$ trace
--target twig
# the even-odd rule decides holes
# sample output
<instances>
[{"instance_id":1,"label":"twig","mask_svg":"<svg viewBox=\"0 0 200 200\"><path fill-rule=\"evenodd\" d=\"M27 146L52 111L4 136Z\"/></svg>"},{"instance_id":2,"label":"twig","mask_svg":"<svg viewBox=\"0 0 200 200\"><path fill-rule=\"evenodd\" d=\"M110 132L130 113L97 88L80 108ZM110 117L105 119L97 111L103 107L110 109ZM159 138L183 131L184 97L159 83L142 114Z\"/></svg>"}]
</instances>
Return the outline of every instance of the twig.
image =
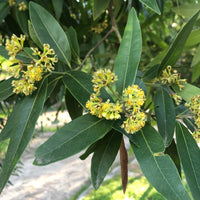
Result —
<instances>
[{"instance_id":1,"label":"twig","mask_svg":"<svg viewBox=\"0 0 200 200\"><path fill-rule=\"evenodd\" d=\"M120 43L121 43L121 41L122 39L119 31L118 28L114 15L112 7L114 5L113 0L111 0L109 6L109 12L111 20L113 30L114 30Z\"/></svg>"},{"instance_id":2,"label":"twig","mask_svg":"<svg viewBox=\"0 0 200 200\"><path fill-rule=\"evenodd\" d=\"M88 58L95 49L100 46L103 41L111 34L114 30L112 27L103 38L91 49L90 50L87 54L82 62L80 69L81 68L82 68L84 64Z\"/></svg>"}]
</instances>

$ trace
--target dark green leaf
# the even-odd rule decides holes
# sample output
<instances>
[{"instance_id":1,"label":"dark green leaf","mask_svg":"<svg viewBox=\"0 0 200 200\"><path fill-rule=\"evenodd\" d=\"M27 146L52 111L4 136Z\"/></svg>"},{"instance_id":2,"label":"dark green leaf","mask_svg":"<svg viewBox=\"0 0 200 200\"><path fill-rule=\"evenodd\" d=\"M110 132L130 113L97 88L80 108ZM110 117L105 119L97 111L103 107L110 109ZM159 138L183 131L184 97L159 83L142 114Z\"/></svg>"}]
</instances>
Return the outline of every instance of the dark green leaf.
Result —
<instances>
[{"instance_id":1,"label":"dark green leaf","mask_svg":"<svg viewBox=\"0 0 200 200\"><path fill-rule=\"evenodd\" d=\"M115 63L114 71L117 76L118 76L118 80L116 83L117 89L120 94L122 93L123 89L124 89L133 83L134 83L141 54L142 46L142 39L140 27L136 12L133 7L129 14L127 25L126 24L124 35L121 43L119 49Z\"/></svg>"},{"instance_id":2,"label":"dark green leaf","mask_svg":"<svg viewBox=\"0 0 200 200\"><path fill-rule=\"evenodd\" d=\"M107 7L108 9L108 7L110 0L104 0L98 1L100 0L94 0L93 7L93 17L95 21L103 12L104 12Z\"/></svg>"},{"instance_id":3,"label":"dark green leaf","mask_svg":"<svg viewBox=\"0 0 200 200\"><path fill-rule=\"evenodd\" d=\"M40 40L39 40L38 36L33 27L30 21L28 21L28 26L29 34L34 43L41 49L42 49L42 45Z\"/></svg>"},{"instance_id":4,"label":"dark green leaf","mask_svg":"<svg viewBox=\"0 0 200 200\"><path fill-rule=\"evenodd\" d=\"M82 107L76 99L71 94L69 91L69 90L66 89L65 100L66 106L70 116L72 120L82 115L83 111L83 108Z\"/></svg>"},{"instance_id":5,"label":"dark green leaf","mask_svg":"<svg viewBox=\"0 0 200 200\"><path fill-rule=\"evenodd\" d=\"M114 161L119 149L122 139L122 134L119 133L114 130L112 130L99 142L97 147L95 148L94 153L92 158L91 167L91 171L92 183L95 189L98 189L112 164Z\"/></svg>"},{"instance_id":6,"label":"dark green leaf","mask_svg":"<svg viewBox=\"0 0 200 200\"><path fill-rule=\"evenodd\" d=\"M197 127L196 126L194 119L190 118L183 118L183 121L184 123L188 128L191 132L194 132Z\"/></svg>"},{"instance_id":7,"label":"dark green leaf","mask_svg":"<svg viewBox=\"0 0 200 200\"><path fill-rule=\"evenodd\" d=\"M6 59L9 59L10 55L9 57L8 52L5 48L5 46L0 46L0 55Z\"/></svg>"},{"instance_id":8,"label":"dark green leaf","mask_svg":"<svg viewBox=\"0 0 200 200\"><path fill-rule=\"evenodd\" d=\"M191 47L196 45L200 43L200 29L199 29L192 31L188 38L186 43L185 46L191 48Z\"/></svg>"},{"instance_id":9,"label":"dark green leaf","mask_svg":"<svg viewBox=\"0 0 200 200\"><path fill-rule=\"evenodd\" d=\"M155 112L157 121L158 129L160 133L163 138L164 143L167 148L170 145L173 138L174 133L175 121L175 110L173 101L168 93L169 92L166 92L164 88L159 88L156 93L155 95L154 102Z\"/></svg>"},{"instance_id":10,"label":"dark green leaf","mask_svg":"<svg viewBox=\"0 0 200 200\"><path fill-rule=\"evenodd\" d=\"M90 99L90 96L93 92L93 83L91 82L92 78L90 75L80 71L72 71L63 77L63 83L64 83L66 87L70 92L77 100L82 106L83 107L85 107L86 102Z\"/></svg>"},{"instance_id":11,"label":"dark green leaf","mask_svg":"<svg viewBox=\"0 0 200 200\"><path fill-rule=\"evenodd\" d=\"M10 10L10 5L9 7L8 1L2 1L4 2L0 2L0 25L3 21L3 20L8 14Z\"/></svg>"},{"instance_id":12,"label":"dark green leaf","mask_svg":"<svg viewBox=\"0 0 200 200\"><path fill-rule=\"evenodd\" d=\"M71 27L67 30L66 34L67 34L70 45L71 50L73 58L76 58L80 56L79 44L78 43L77 34L74 28L72 27Z\"/></svg>"},{"instance_id":13,"label":"dark green leaf","mask_svg":"<svg viewBox=\"0 0 200 200\"><path fill-rule=\"evenodd\" d=\"M83 107L85 107L86 102L90 99L90 95L94 92L93 89L92 77L88 74L85 73L81 71L73 71L69 72L63 77L63 81L66 87L70 92L82 106ZM106 101L108 99L112 99L107 93L106 91L102 89L101 94L101 96L102 100Z\"/></svg>"},{"instance_id":14,"label":"dark green leaf","mask_svg":"<svg viewBox=\"0 0 200 200\"><path fill-rule=\"evenodd\" d=\"M149 71L148 69L144 74L143 79L144 81L148 81L153 79L157 76L157 72L159 67L158 63L157 65L155 65L150 68L149 67Z\"/></svg>"},{"instance_id":15,"label":"dark green leaf","mask_svg":"<svg viewBox=\"0 0 200 200\"><path fill-rule=\"evenodd\" d=\"M59 20L62 13L63 7L63 0L55 0L57 1L53 0L52 0L52 4L54 8L55 16L56 14L56 19Z\"/></svg>"},{"instance_id":16,"label":"dark green leaf","mask_svg":"<svg viewBox=\"0 0 200 200\"><path fill-rule=\"evenodd\" d=\"M35 125L38 118L43 108L46 96L47 80L45 80L41 85L36 95L32 96L25 97L25 98L17 103L8 119L8 120L4 128L1 133L2 137L1 139L5 139L10 138L10 140L8 148L4 162L1 170L0 177L0 192L2 191L4 187L8 180L11 173L21 156L29 142L33 134Z\"/></svg>"},{"instance_id":17,"label":"dark green leaf","mask_svg":"<svg viewBox=\"0 0 200 200\"><path fill-rule=\"evenodd\" d=\"M67 158L79 152L87 147L96 141L102 138L106 133L110 131L113 122L106 120L97 118L89 114L87 114L77 118L64 126L60 129L51 137L43 144L38 148L35 155L36 157L34 163L36 165L46 165L53 162Z\"/></svg>"},{"instance_id":18,"label":"dark green leaf","mask_svg":"<svg viewBox=\"0 0 200 200\"><path fill-rule=\"evenodd\" d=\"M176 144L174 140L175 139L173 139L169 147L166 148L164 153L169 155L172 160L173 160L174 164L175 164L181 178L181 165L177 149Z\"/></svg>"},{"instance_id":19,"label":"dark green leaf","mask_svg":"<svg viewBox=\"0 0 200 200\"><path fill-rule=\"evenodd\" d=\"M143 3L155 12L160 15L161 13L158 5L157 0L149 0L151 1L147 0L138 0Z\"/></svg>"},{"instance_id":20,"label":"dark green leaf","mask_svg":"<svg viewBox=\"0 0 200 200\"><path fill-rule=\"evenodd\" d=\"M13 94L13 91L12 82L14 79L15 78L10 78L6 80L0 82L0 101L2 101L6 99Z\"/></svg>"},{"instance_id":21,"label":"dark green leaf","mask_svg":"<svg viewBox=\"0 0 200 200\"><path fill-rule=\"evenodd\" d=\"M89 146L85 152L79 157L81 160L85 160L89 155L95 151L95 150L97 146L98 148L99 142L100 144L102 139L99 140Z\"/></svg>"},{"instance_id":22,"label":"dark green leaf","mask_svg":"<svg viewBox=\"0 0 200 200\"><path fill-rule=\"evenodd\" d=\"M180 57L181 53L183 49L187 39L190 34L195 23L199 14L199 12L197 12L185 25L180 31L176 37L173 42L170 46L167 53L161 63L158 70L158 77L162 72L168 65L174 66L172 65L175 65L177 61Z\"/></svg>"},{"instance_id":23,"label":"dark green leaf","mask_svg":"<svg viewBox=\"0 0 200 200\"><path fill-rule=\"evenodd\" d=\"M25 35L28 35L28 19L29 19L28 15L28 11L20 11L18 7L16 5L14 8L15 14L14 12L16 20L22 31Z\"/></svg>"},{"instance_id":24,"label":"dark green leaf","mask_svg":"<svg viewBox=\"0 0 200 200\"><path fill-rule=\"evenodd\" d=\"M39 39L42 44L47 43L54 49L56 54L58 57L58 59L67 64L68 64L70 68L71 54L71 52L70 47L67 36L61 27L52 15L45 9L39 5L31 1L29 4L30 17L32 25Z\"/></svg>"},{"instance_id":25,"label":"dark green leaf","mask_svg":"<svg viewBox=\"0 0 200 200\"><path fill-rule=\"evenodd\" d=\"M187 128L180 123L178 121L176 124L176 136L178 152L181 160L186 179L191 191L192 195L195 200L198 200L200 196L200 173L199 169L200 163L200 150L197 144L190 133L189 132Z\"/></svg>"},{"instance_id":26,"label":"dark green leaf","mask_svg":"<svg viewBox=\"0 0 200 200\"><path fill-rule=\"evenodd\" d=\"M168 155L161 155L164 150L164 145L161 137L154 128L149 125L147 125L142 129L138 133L134 134L135 140L139 143L139 147L137 147L131 143L131 146L133 150L137 160L143 173L148 180L156 189L159 192L166 198L172 200L191 200L181 181L180 177L176 168L173 162Z\"/></svg>"}]
</instances>

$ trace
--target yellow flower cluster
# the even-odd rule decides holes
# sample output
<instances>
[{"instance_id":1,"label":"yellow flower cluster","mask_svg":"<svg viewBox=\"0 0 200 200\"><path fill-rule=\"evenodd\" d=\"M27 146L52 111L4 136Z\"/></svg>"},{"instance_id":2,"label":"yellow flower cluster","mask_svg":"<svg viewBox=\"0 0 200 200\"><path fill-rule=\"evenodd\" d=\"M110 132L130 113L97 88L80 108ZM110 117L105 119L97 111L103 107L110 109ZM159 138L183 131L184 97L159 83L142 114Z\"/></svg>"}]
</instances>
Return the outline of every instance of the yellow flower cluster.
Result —
<instances>
[{"instance_id":1,"label":"yellow flower cluster","mask_svg":"<svg viewBox=\"0 0 200 200\"><path fill-rule=\"evenodd\" d=\"M115 82L117 80L117 76L112 72L111 71L110 69L104 69L106 70L101 69L99 70L94 73L92 82L94 83L93 88L94 88L94 92L99 93L101 88L106 86L110 84Z\"/></svg>"},{"instance_id":2,"label":"yellow flower cluster","mask_svg":"<svg viewBox=\"0 0 200 200\"><path fill-rule=\"evenodd\" d=\"M18 7L19 11L25 11L27 8L27 4L26 6L25 2L20 2L22 3L19 3Z\"/></svg>"},{"instance_id":3,"label":"yellow flower cluster","mask_svg":"<svg viewBox=\"0 0 200 200\"><path fill-rule=\"evenodd\" d=\"M187 80L185 79L181 79L180 75L181 77L181 74L176 72L178 71L176 70L174 70L172 74L171 71L172 70L171 66L166 66L168 67L164 70L163 71L162 76L160 78L161 82L165 84L169 83L169 84L173 83L178 85L178 86L181 91L184 87L184 84L188 83L187 82Z\"/></svg>"},{"instance_id":4,"label":"yellow flower cluster","mask_svg":"<svg viewBox=\"0 0 200 200\"><path fill-rule=\"evenodd\" d=\"M127 133L133 133L141 129L145 124L145 117L146 119L145 113L141 111L141 107L144 103L145 99L145 95L143 90L138 87L140 86L136 85L131 85L133 86L128 86L123 92L123 100L127 114L127 120L125 121L124 122L121 127L125 129Z\"/></svg>"},{"instance_id":5,"label":"yellow flower cluster","mask_svg":"<svg viewBox=\"0 0 200 200\"><path fill-rule=\"evenodd\" d=\"M199 142L200 142L200 95L195 95L197 96L192 97L190 102L185 104L186 107L190 107L189 108L194 117L195 122L198 128L194 131L193 135L195 139Z\"/></svg>"},{"instance_id":6,"label":"yellow flower cluster","mask_svg":"<svg viewBox=\"0 0 200 200\"><path fill-rule=\"evenodd\" d=\"M97 34L99 34L108 27L108 21L107 20L103 20L105 21L101 23L96 25L96 26L91 28L91 31L93 31Z\"/></svg>"},{"instance_id":7,"label":"yellow flower cluster","mask_svg":"<svg viewBox=\"0 0 200 200\"><path fill-rule=\"evenodd\" d=\"M101 88L107 86L117 80L117 78L114 73L109 70L110 69L104 70L101 69L94 73L92 82L94 83L93 88L95 93L94 93L90 96L90 100L87 101L86 106L90 111L91 115L95 115L100 118L104 117L105 118L108 120L118 119L121 117L119 113L122 112L122 105L119 104L119 102L115 103L110 103L110 102L109 98L106 102L102 102L101 98L99 97Z\"/></svg>"},{"instance_id":8,"label":"yellow flower cluster","mask_svg":"<svg viewBox=\"0 0 200 200\"><path fill-rule=\"evenodd\" d=\"M101 69L94 73L92 82L94 83L93 88L95 93L93 93L90 97L90 101L89 99L86 103L86 108L88 108L89 109L91 114L96 116L100 118L104 117L105 119L110 120L117 119L121 118L120 112L121 114L124 108L127 118L127 120L123 122L122 126L120 127L124 128L127 133L133 133L141 129L145 124L145 117L146 119L145 113L141 111L141 107L144 103L145 99L145 96L143 90L141 89L136 85L129 86L128 88L123 91L123 95L121 101L122 102L118 101L115 103L111 103L109 99L105 102L102 102L102 99L99 97L101 88L106 86L110 86L110 84L115 82L117 80L117 76L112 72L109 70L103 70Z\"/></svg>"},{"instance_id":9,"label":"yellow flower cluster","mask_svg":"<svg viewBox=\"0 0 200 200\"><path fill-rule=\"evenodd\" d=\"M176 105L179 105L181 103L182 99L183 98L175 93L171 93L170 95L174 100Z\"/></svg>"},{"instance_id":10,"label":"yellow flower cluster","mask_svg":"<svg viewBox=\"0 0 200 200\"><path fill-rule=\"evenodd\" d=\"M10 6L14 6L16 4L16 0L10 0L8 1L9 5Z\"/></svg>"},{"instance_id":11,"label":"yellow flower cluster","mask_svg":"<svg viewBox=\"0 0 200 200\"><path fill-rule=\"evenodd\" d=\"M31 95L34 90L37 89L35 85L34 84L42 79L42 77L43 73L48 71L50 72L54 69L53 65L58 61L55 55L54 49L50 49L50 47L48 44L44 44L43 47L43 52L41 52L36 48L31 48L33 52L31 56L24 50L23 50L23 46L25 38L25 36L22 36L18 37L14 34L11 38L11 40L7 39L6 42L6 51L7 49L9 56L10 54L9 62L7 67L7 71L13 76L19 80L17 80L12 81L12 86L14 87L13 92L17 94L19 93L23 93L26 95ZM15 56L22 51L23 51L28 54L30 58L32 58L33 59L30 64L26 64L24 68L24 66L22 61L18 60Z\"/></svg>"}]
</instances>

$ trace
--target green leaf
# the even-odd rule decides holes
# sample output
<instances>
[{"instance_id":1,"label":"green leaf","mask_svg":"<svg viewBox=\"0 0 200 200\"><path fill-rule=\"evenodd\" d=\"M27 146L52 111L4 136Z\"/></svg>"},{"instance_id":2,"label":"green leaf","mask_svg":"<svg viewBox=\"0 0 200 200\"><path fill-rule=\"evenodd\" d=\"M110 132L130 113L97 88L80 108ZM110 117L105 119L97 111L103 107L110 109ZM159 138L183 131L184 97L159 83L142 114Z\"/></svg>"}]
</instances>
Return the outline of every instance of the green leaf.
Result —
<instances>
[{"instance_id":1,"label":"green leaf","mask_svg":"<svg viewBox=\"0 0 200 200\"><path fill-rule=\"evenodd\" d=\"M20 28L25 35L28 35L28 22L29 16L28 18L28 13L27 9L26 11L21 11L17 8L19 7L17 6L14 7L14 12L15 18L17 22L20 27Z\"/></svg>"},{"instance_id":2,"label":"green leaf","mask_svg":"<svg viewBox=\"0 0 200 200\"><path fill-rule=\"evenodd\" d=\"M61 16L63 8L63 0L56 0L58 1L52 0L52 4L54 8L55 16L56 14L56 19L59 20Z\"/></svg>"},{"instance_id":3,"label":"green leaf","mask_svg":"<svg viewBox=\"0 0 200 200\"><path fill-rule=\"evenodd\" d=\"M8 148L5 159L3 163L3 164L0 175L0 192L2 191L10 176L14 168L32 137L34 130L35 125L38 118L43 108L46 96L47 80L45 80L41 85L41 86L37 92L37 94L33 96L28 96L23 99L17 103L8 119L8 120L4 128L1 133L2 137L7 138L5 139L10 138L10 140Z\"/></svg>"},{"instance_id":4,"label":"green leaf","mask_svg":"<svg viewBox=\"0 0 200 200\"><path fill-rule=\"evenodd\" d=\"M105 134L111 130L112 124L114 122L108 120L100 119L96 117L89 114L87 114L77 118L69 123L65 125L60 129L51 137L43 144L37 149L35 156L36 157L34 163L36 165L46 165L53 162L67 158L79 152L87 147L96 141L102 138Z\"/></svg>"},{"instance_id":5,"label":"green leaf","mask_svg":"<svg viewBox=\"0 0 200 200\"><path fill-rule=\"evenodd\" d=\"M69 28L66 33L67 34L70 45L71 50L72 54L73 57L75 58L79 57L80 53L78 41L77 36L77 34L74 28L72 26L70 27Z\"/></svg>"},{"instance_id":6,"label":"green leaf","mask_svg":"<svg viewBox=\"0 0 200 200\"><path fill-rule=\"evenodd\" d=\"M33 27L30 21L28 21L28 26L29 34L34 43L41 49L43 48L41 42L38 37L38 36Z\"/></svg>"},{"instance_id":7,"label":"green leaf","mask_svg":"<svg viewBox=\"0 0 200 200\"><path fill-rule=\"evenodd\" d=\"M114 71L117 76L118 76L118 80L116 83L117 89L120 94L122 93L123 89L124 89L133 83L134 83L141 54L142 46L142 39L140 27L136 12L133 7L129 14L127 25L126 24L124 35L121 43L119 49L115 63Z\"/></svg>"},{"instance_id":8,"label":"green leaf","mask_svg":"<svg viewBox=\"0 0 200 200\"><path fill-rule=\"evenodd\" d=\"M113 130L112 130L99 142L97 147L95 148L94 153L92 158L91 167L91 171L92 183L95 189L98 189L101 184L103 181L108 171L115 159L121 144L122 138L122 134L119 133Z\"/></svg>"},{"instance_id":9,"label":"green leaf","mask_svg":"<svg viewBox=\"0 0 200 200\"><path fill-rule=\"evenodd\" d=\"M200 150L197 144L188 130L185 126L178 122L176 124L176 136L178 151L182 164L186 179L191 191L194 200L198 200L200 196L200 173L199 169L200 163Z\"/></svg>"},{"instance_id":10,"label":"green leaf","mask_svg":"<svg viewBox=\"0 0 200 200\"><path fill-rule=\"evenodd\" d=\"M59 60L65 63L70 67L71 56L71 52L69 42L67 37L65 33L61 27L52 15L45 9L39 5L31 1L29 4L29 9L31 22L34 29L39 39L42 44L47 43L55 50L56 55L57 55Z\"/></svg>"},{"instance_id":11,"label":"green leaf","mask_svg":"<svg viewBox=\"0 0 200 200\"><path fill-rule=\"evenodd\" d=\"M169 147L166 148L164 153L169 155L172 160L174 163L175 164L181 178L181 165L177 149L176 144L174 140L175 139L173 139Z\"/></svg>"},{"instance_id":12,"label":"green leaf","mask_svg":"<svg viewBox=\"0 0 200 200\"><path fill-rule=\"evenodd\" d=\"M5 48L5 46L0 46L0 55L6 59L9 59L10 55L9 57L8 52Z\"/></svg>"},{"instance_id":13,"label":"green leaf","mask_svg":"<svg viewBox=\"0 0 200 200\"><path fill-rule=\"evenodd\" d=\"M69 90L66 89L65 100L66 106L70 116L72 120L82 115L83 111L83 108L82 107L76 99L71 94L69 91Z\"/></svg>"},{"instance_id":14,"label":"green leaf","mask_svg":"<svg viewBox=\"0 0 200 200\"><path fill-rule=\"evenodd\" d=\"M185 25L180 31L176 37L173 42L170 46L163 60L162 61L158 70L158 76L160 75L165 68L169 65L174 66L181 55L181 53L183 49L187 39L190 34L195 23L198 17L199 13L198 11Z\"/></svg>"},{"instance_id":15,"label":"green leaf","mask_svg":"<svg viewBox=\"0 0 200 200\"><path fill-rule=\"evenodd\" d=\"M187 4L179 5L177 7L173 7L170 9L178 15L185 16L183 17L189 18L193 16L194 14L195 13L199 11L200 9L200 3L196 4L198 3L193 4L191 3Z\"/></svg>"},{"instance_id":16,"label":"green leaf","mask_svg":"<svg viewBox=\"0 0 200 200\"><path fill-rule=\"evenodd\" d=\"M139 147L137 147L131 143L131 146L133 150L137 160L143 173L148 180L156 189L159 192L166 198L172 200L191 200L181 181L180 177L176 168L173 162L168 155L160 155L164 150L164 145L161 137L154 128L149 125L147 125L142 129L138 133L134 134L135 140L139 143Z\"/></svg>"},{"instance_id":17,"label":"green leaf","mask_svg":"<svg viewBox=\"0 0 200 200\"><path fill-rule=\"evenodd\" d=\"M164 143L167 148L171 143L173 138L174 133L175 121L175 115L176 117L174 105L173 101L168 93L169 92L166 92L164 88L159 88L156 93L155 95L154 102L155 113L157 121L158 128L159 132L163 138Z\"/></svg>"},{"instance_id":18,"label":"green leaf","mask_svg":"<svg viewBox=\"0 0 200 200\"><path fill-rule=\"evenodd\" d=\"M3 20L8 14L10 10L10 5L9 7L8 1L2 1L4 2L0 2L0 25L3 21Z\"/></svg>"},{"instance_id":19,"label":"green leaf","mask_svg":"<svg viewBox=\"0 0 200 200\"><path fill-rule=\"evenodd\" d=\"M200 43L200 29L198 29L193 31L192 31L187 40L185 45L187 49L188 48L192 48L191 47L196 45Z\"/></svg>"},{"instance_id":20,"label":"green leaf","mask_svg":"<svg viewBox=\"0 0 200 200\"><path fill-rule=\"evenodd\" d=\"M155 12L160 15L161 13L161 12L158 5L157 0L149 0L151 1L147 0L138 0L147 6Z\"/></svg>"},{"instance_id":21,"label":"green leaf","mask_svg":"<svg viewBox=\"0 0 200 200\"><path fill-rule=\"evenodd\" d=\"M0 82L0 101L2 101L6 99L13 94L13 91L12 82L14 79L15 78L10 78L6 80Z\"/></svg>"},{"instance_id":22,"label":"green leaf","mask_svg":"<svg viewBox=\"0 0 200 200\"><path fill-rule=\"evenodd\" d=\"M108 9L108 7L110 0L104 0L98 1L100 0L94 0L93 7L93 17L95 21L103 12L104 12L107 7Z\"/></svg>"},{"instance_id":23,"label":"green leaf","mask_svg":"<svg viewBox=\"0 0 200 200\"><path fill-rule=\"evenodd\" d=\"M191 98L192 97L198 94L199 96L200 94L200 88L197 87L188 83L186 85L185 83L183 90L181 91L175 87L173 87L173 88L178 95L182 97L185 101L189 102Z\"/></svg>"},{"instance_id":24,"label":"green leaf","mask_svg":"<svg viewBox=\"0 0 200 200\"><path fill-rule=\"evenodd\" d=\"M85 107L86 102L90 99L90 96L93 92L93 83L91 82L92 78L90 75L80 71L74 71L70 72L63 77L63 83L64 83L66 87L70 92L77 100L82 106L83 107Z\"/></svg>"},{"instance_id":25,"label":"green leaf","mask_svg":"<svg viewBox=\"0 0 200 200\"><path fill-rule=\"evenodd\" d=\"M92 77L88 74L81 71L70 71L72 72L68 72L63 78L63 83L64 83L66 87L70 92L82 106L83 107L85 107L86 102L90 99L90 95L94 92L93 89ZM112 99L105 90L102 89L101 92L101 97L103 101L106 101L108 99Z\"/></svg>"}]
</instances>

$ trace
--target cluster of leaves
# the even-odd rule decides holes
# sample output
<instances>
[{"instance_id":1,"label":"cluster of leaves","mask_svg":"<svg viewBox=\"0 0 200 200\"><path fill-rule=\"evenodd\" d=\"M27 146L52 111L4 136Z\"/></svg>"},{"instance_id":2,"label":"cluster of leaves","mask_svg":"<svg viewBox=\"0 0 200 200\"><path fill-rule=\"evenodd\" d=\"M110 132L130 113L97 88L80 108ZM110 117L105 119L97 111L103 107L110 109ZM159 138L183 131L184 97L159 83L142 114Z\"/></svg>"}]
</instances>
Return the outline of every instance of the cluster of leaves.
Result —
<instances>
[{"instance_id":1,"label":"cluster of leaves","mask_svg":"<svg viewBox=\"0 0 200 200\"><path fill-rule=\"evenodd\" d=\"M25 1L28 6L26 11L19 11L16 6L10 8L8 0L0 1L0 30L3 36L11 36L12 32L17 35L21 33L25 34L27 38L25 45L28 49L32 46L36 46L41 49L43 44L49 44L54 51L59 61L55 65L55 70L48 76L44 76L36 90L29 96L18 95L16 103L0 135L0 142L9 139L8 150L0 174L0 191L2 191L19 159L32 137L36 122L45 105L56 101L55 96L61 95L60 102L65 95L66 106L71 117L72 121L61 128L36 150L34 164L39 166L46 165L71 156L87 148L86 152L79 158L84 159L93 152L91 164L91 174L93 186L96 190L101 184L117 154L120 150L123 188L126 191L127 177L127 155L122 136L128 137L133 151L144 174L150 183L167 199L182 200L191 199L182 183L180 174L182 166L194 200L200 197L200 175L198 169L200 162L200 153L198 145L191 135L195 126L194 121L189 118L190 113L184 105L185 102L189 102L190 98L200 93L200 89L188 83L184 85L184 89L180 91L175 84L165 85L161 83L152 82L156 77L160 77L168 65L175 66L180 57L188 38L192 47L198 44L197 40L192 44L193 38L198 32L198 12L187 21L173 41L168 43L162 40L158 40L158 35L151 31L155 26L165 19L157 20L164 11L164 1L160 0L123 1L119 0L87 1L62 0L56 1ZM115 88L120 96L124 89L133 84L139 85L145 92L147 101L143 107L147 115L147 123L141 130L134 134L128 134L120 127L125 119L108 120L87 114L82 115L83 110L93 91L93 86L91 73L97 69L105 67L113 69L118 78ZM0 100L3 101L11 97L16 98L11 84L14 78L10 78L0 82ZM155 42L163 52L147 66L142 60L149 57L148 61L154 57L144 53L142 45L142 39L149 49ZM99 35L90 30L99 23L103 23L107 19L109 26ZM171 91L175 92L183 98L179 107L174 103L170 95ZM26 62L30 59L22 51L16 59ZM0 48L0 54L6 59L10 59L3 44ZM149 23L151 25L148 34L148 38L152 38L150 46L146 37L142 38ZM102 100L112 99L106 90L101 92ZM199 58L195 57L195 66L199 66ZM141 26L138 17L143 19ZM153 126L157 123L158 131ZM115 63L112 62L116 55ZM141 64L141 70L137 69ZM145 73L142 72L146 66ZM123 31L123 37L120 36ZM191 30L196 27L195 31ZM170 1L173 5L174 1Z\"/></svg>"}]
</instances>

